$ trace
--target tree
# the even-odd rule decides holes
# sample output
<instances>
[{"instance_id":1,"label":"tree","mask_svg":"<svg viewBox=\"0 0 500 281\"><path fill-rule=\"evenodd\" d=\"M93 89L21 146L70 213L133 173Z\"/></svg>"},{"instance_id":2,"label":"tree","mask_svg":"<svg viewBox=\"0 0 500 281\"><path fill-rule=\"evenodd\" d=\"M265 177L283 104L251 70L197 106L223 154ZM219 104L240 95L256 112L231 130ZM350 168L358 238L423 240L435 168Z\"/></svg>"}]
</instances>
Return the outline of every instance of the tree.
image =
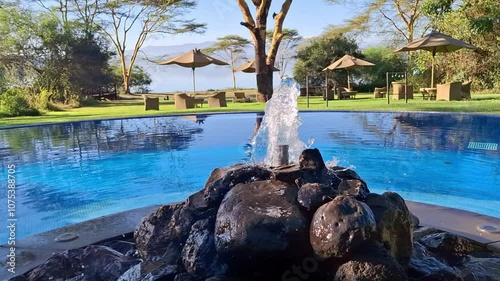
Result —
<instances>
[{"instance_id":1,"label":"tree","mask_svg":"<svg viewBox=\"0 0 500 281\"><path fill-rule=\"evenodd\" d=\"M279 70L280 68L280 79L285 75L287 67L291 61L296 58L298 44L302 41L302 37L298 34L298 30L294 29L288 29L283 29L284 36L281 43L277 53L277 58L278 60L276 65ZM274 30L268 30L267 34L268 39L271 43L273 34L274 34Z\"/></svg>"},{"instance_id":2,"label":"tree","mask_svg":"<svg viewBox=\"0 0 500 281\"><path fill-rule=\"evenodd\" d=\"M294 77L300 84L305 84L306 76L309 76L310 85L319 86L324 82L325 73L321 71L333 62L346 54L350 54L363 59L363 55L360 53L358 45L352 40L342 36L334 38L322 37L315 38L307 45L300 49L297 54L298 59L294 69ZM343 84L347 84L347 78L346 71L329 71L329 78ZM350 71L351 74L355 74L355 71Z\"/></svg>"},{"instance_id":3,"label":"tree","mask_svg":"<svg viewBox=\"0 0 500 281\"><path fill-rule=\"evenodd\" d=\"M105 43L96 35L84 31L79 21L70 20L66 13L66 9L49 7L45 10L36 9L32 10L22 8L19 4L0 7L0 33L3 39L0 54L0 61L6 73L10 76L12 86L31 87L34 94L49 93L43 96L54 101L77 104L80 100L79 92L82 87L90 87L107 83L111 80L108 64L110 56ZM65 3L59 2L62 6Z\"/></svg>"},{"instance_id":4,"label":"tree","mask_svg":"<svg viewBox=\"0 0 500 281\"><path fill-rule=\"evenodd\" d=\"M244 21L240 23L249 30L254 43L256 70L257 92L257 100L264 103L272 97L273 89L273 68L276 58L277 51L282 40L285 35L283 31L283 23L286 16L292 3L292 0L284 0L279 13L273 13L274 25L274 31L268 52L266 52L266 39L267 21L272 0L252 0L256 10L255 19L250 10L249 6L245 0L236 0L242 12Z\"/></svg>"},{"instance_id":5,"label":"tree","mask_svg":"<svg viewBox=\"0 0 500 281\"><path fill-rule=\"evenodd\" d=\"M346 24L342 26L331 26L327 32L331 36L335 36L346 33L368 33L377 32L378 34L385 33L391 35L395 34L400 35L395 39L403 40L407 43L414 41L415 33L419 31L423 34L427 27L428 23L420 8L423 0L366 0L353 2L348 0L327 0L332 3L348 5L352 8L354 4L359 11L356 16L346 21Z\"/></svg>"},{"instance_id":6,"label":"tree","mask_svg":"<svg viewBox=\"0 0 500 281\"><path fill-rule=\"evenodd\" d=\"M404 65L400 59L399 54L394 52L393 50L386 46L377 46L368 48L362 51L365 59L375 64L375 67L365 67L360 69L360 74L365 83L370 84L374 86L380 87L386 85L386 72L406 71L406 65Z\"/></svg>"},{"instance_id":7,"label":"tree","mask_svg":"<svg viewBox=\"0 0 500 281\"><path fill-rule=\"evenodd\" d=\"M500 7L496 0L462 0L457 6L446 0L425 0L422 8L427 16L431 17L433 26L445 33L472 44L479 48L475 51L459 51L443 54L436 57L438 73L436 78L444 80L456 80L460 81L469 80L474 80L473 86L477 89L500 89L500 66L497 61L500 61Z\"/></svg>"},{"instance_id":8,"label":"tree","mask_svg":"<svg viewBox=\"0 0 500 281\"><path fill-rule=\"evenodd\" d=\"M157 34L175 34L189 32L203 32L205 25L197 23L192 20L183 18L189 11L196 7L196 1L188 0L148 0L144 1L134 0L120 1L122 0L105 0L103 1L97 1L89 4L97 9L96 20L100 29L114 45L117 54L119 58L123 79L123 89L126 93L130 92L130 81L132 74L134 65L139 51L148 37ZM133 46L131 55L128 59L125 52L127 47L130 47L129 42L133 28L139 31L137 36L131 40Z\"/></svg>"},{"instance_id":9,"label":"tree","mask_svg":"<svg viewBox=\"0 0 500 281\"><path fill-rule=\"evenodd\" d=\"M233 82L233 88L236 89L236 84L235 71L237 62L248 59L244 56L245 52L245 47L252 43L248 40L237 35L229 35L221 38L217 38L217 42L209 48L205 49L205 52L209 54L213 54L219 57L224 61L229 62L229 68L230 66Z\"/></svg>"},{"instance_id":10,"label":"tree","mask_svg":"<svg viewBox=\"0 0 500 281\"><path fill-rule=\"evenodd\" d=\"M149 92L149 85L153 82L149 74L142 67L138 65L134 65L133 71L129 81L130 87L132 90L134 89L141 93L145 93ZM115 65L113 69L113 73L115 80L119 83L123 84L123 80L122 71L120 65Z\"/></svg>"}]
</instances>

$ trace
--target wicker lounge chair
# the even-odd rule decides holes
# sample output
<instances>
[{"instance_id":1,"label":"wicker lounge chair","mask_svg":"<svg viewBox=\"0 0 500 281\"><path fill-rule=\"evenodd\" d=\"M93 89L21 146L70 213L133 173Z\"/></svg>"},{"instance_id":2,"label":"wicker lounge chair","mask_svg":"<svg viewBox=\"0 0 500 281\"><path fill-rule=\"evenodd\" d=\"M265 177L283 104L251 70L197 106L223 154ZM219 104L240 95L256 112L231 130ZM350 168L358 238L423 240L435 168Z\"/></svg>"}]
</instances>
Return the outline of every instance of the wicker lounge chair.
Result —
<instances>
[{"instance_id":1,"label":"wicker lounge chair","mask_svg":"<svg viewBox=\"0 0 500 281\"><path fill-rule=\"evenodd\" d=\"M387 92L387 87L375 87L374 92L374 98L383 98Z\"/></svg>"},{"instance_id":2,"label":"wicker lounge chair","mask_svg":"<svg viewBox=\"0 0 500 281\"><path fill-rule=\"evenodd\" d=\"M144 102L145 111L150 110L159 110L159 98L157 97L149 97L145 95L142 95Z\"/></svg>"},{"instance_id":3,"label":"wicker lounge chair","mask_svg":"<svg viewBox=\"0 0 500 281\"><path fill-rule=\"evenodd\" d=\"M194 98L191 97L184 93L177 93L179 94L174 94L174 98L175 108L178 109L186 109L193 108L195 107Z\"/></svg>"},{"instance_id":4,"label":"wicker lounge chair","mask_svg":"<svg viewBox=\"0 0 500 281\"><path fill-rule=\"evenodd\" d=\"M451 83L442 84L438 84L437 86L437 90L436 99L439 100L445 100L449 101L454 100L460 100L462 99L462 95L461 82L449 82Z\"/></svg>"},{"instance_id":5,"label":"wicker lounge chair","mask_svg":"<svg viewBox=\"0 0 500 281\"><path fill-rule=\"evenodd\" d=\"M334 100L334 98L335 90L333 89L327 89L326 92L326 94L323 94L323 100L327 100L326 99L330 100Z\"/></svg>"},{"instance_id":6,"label":"wicker lounge chair","mask_svg":"<svg viewBox=\"0 0 500 281\"><path fill-rule=\"evenodd\" d=\"M471 85L472 81L469 81L462 83L461 88L461 94L463 99L471 99Z\"/></svg>"},{"instance_id":7,"label":"wicker lounge chair","mask_svg":"<svg viewBox=\"0 0 500 281\"><path fill-rule=\"evenodd\" d=\"M246 97L244 92L234 92L234 95L233 102L249 102L251 101L250 98L248 98Z\"/></svg>"},{"instance_id":8,"label":"wicker lounge chair","mask_svg":"<svg viewBox=\"0 0 500 281\"><path fill-rule=\"evenodd\" d=\"M336 88L338 98L341 99L352 99L356 97L357 91L354 91L346 87L338 86Z\"/></svg>"},{"instance_id":9,"label":"wicker lounge chair","mask_svg":"<svg viewBox=\"0 0 500 281\"><path fill-rule=\"evenodd\" d=\"M212 95L208 97L208 107L227 107L226 98L226 92L219 92L217 93Z\"/></svg>"},{"instance_id":10,"label":"wicker lounge chair","mask_svg":"<svg viewBox=\"0 0 500 281\"><path fill-rule=\"evenodd\" d=\"M393 99L396 100L405 99L405 83L396 82L392 82L393 94ZM406 95L408 99L413 99L413 85L406 84L407 93Z\"/></svg>"}]
</instances>

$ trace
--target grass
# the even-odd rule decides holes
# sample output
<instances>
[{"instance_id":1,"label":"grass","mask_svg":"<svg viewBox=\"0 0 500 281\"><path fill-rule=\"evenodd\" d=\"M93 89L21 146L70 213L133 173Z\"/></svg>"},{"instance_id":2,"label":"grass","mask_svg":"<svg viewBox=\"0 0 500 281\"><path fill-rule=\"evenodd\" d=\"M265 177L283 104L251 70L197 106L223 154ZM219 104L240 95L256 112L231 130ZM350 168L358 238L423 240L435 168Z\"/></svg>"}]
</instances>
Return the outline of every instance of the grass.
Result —
<instances>
[{"instance_id":1,"label":"grass","mask_svg":"<svg viewBox=\"0 0 500 281\"><path fill-rule=\"evenodd\" d=\"M0 118L0 127L19 125L74 121L99 119L162 115L186 113L231 112L263 111L265 104L255 102L247 103L233 103L228 101L228 108L208 108L206 104L201 108L182 110L175 110L173 101L160 99L160 111L144 111L143 99L128 99L124 100L100 102L95 105L61 111L49 112L41 116L31 116ZM472 100L464 101L431 101L423 100L421 95L416 94L414 100L409 100L407 105L404 100L390 100L390 104L387 104L387 99L374 99L372 94L357 94L356 99L348 100L331 100L328 104L319 97L310 97L309 108L305 97L300 97L298 102L299 110L376 111L417 111L440 112L460 112L469 113L500 114L500 94L474 94Z\"/></svg>"}]
</instances>

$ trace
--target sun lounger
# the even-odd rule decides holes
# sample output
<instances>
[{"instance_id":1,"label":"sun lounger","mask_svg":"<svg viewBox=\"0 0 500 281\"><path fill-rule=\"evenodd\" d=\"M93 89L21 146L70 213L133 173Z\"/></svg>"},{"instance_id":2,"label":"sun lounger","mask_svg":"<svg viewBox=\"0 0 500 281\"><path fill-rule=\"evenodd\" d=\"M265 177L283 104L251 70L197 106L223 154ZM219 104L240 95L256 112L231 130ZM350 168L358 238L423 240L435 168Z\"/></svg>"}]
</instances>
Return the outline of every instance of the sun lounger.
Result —
<instances>
[{"instance_id":1,"label":"sun lounger","mask_svg":"<svg viewBox=\"0 0 500 281\"><path fill-rule=\"evenodd\" d=\"M150 110L159 110L159 98L157 97L149 97L145 95L142 95L144 102L145 111Z\"/></svg>"},{"instance_id":2,"label":"sun lounger","mask_svg":"<svg viewBox=\"0 0 500 281\"><path fill-rule=\"evenodd\" d=\"M451 83L442 84L438 84L437 86L437 90L436 99L439 100L445 100L449 101L456 100L461 100L462 98L462 91L461 87L462 83L460 82L449 82Z\"/></svg>"},{"instance_id":3,"label":"sun lounger","mask_svg":"<svg viewBox=\"0 0 500 281\"><path fill-rule=\"evenodd\" d=\"M234 95L233 102L249 102L251 101L250 98L248 98L246 97L244 92L234 92Z\"/></svg>"},{"instance_id":4,"label":"sun lounger","mask_svg":"<svg viewBox=\"0 0 500 281\"><path fill-rule=\"evenodd\" d=\"M226 98L226 92L219 92L217 93L207 97L208 103L208 107L227 107Z\"/></svg>"}]
</instances>

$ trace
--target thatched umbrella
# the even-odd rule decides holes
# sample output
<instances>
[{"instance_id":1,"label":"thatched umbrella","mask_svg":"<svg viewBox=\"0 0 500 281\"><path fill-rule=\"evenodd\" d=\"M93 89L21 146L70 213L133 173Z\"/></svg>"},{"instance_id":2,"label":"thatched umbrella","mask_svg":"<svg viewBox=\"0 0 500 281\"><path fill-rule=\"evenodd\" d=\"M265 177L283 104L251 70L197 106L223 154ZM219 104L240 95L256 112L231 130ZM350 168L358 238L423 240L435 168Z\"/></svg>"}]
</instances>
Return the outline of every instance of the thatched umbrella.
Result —
<instances>
[{"instance_id":1,"label":"thatched umbrella","mask_svg":"<svg viewBox=\"0 0 500 281\"><path fill-rule=\"evenodd\" d=\"M230 65L227 63L219 60L204 54L198 49L193 50L173 58L168 59L163 61L157 62L157 64L164 65L168 65L175 64L183 67L187 67L192 68L193 82L193 92L196 93L195 78L195 68L202 67L212 64L219 65Z\"/></svg>"},{"instance_id":2,"label":"thatched umbrella","mask_svg":"<svg viewBox=\"0 0 500 281\"><path fill-rule=\"evenodd\" d=\"M368 66L372 66L376 65L372 63L355 57L350 55L346 55L341 58L325 68L323 71L337 69L346 69L347 71L347 78L348 88L350 89L349 69L354 69Z\"/></svg>"},{"instance_id":3,"label":"thatched umbrella","mask_svg":"<svg viewBox=\"0 0 500 281\"><path fill-rule=\"evenodd\" d=\"M407 51L424 50L432 52L431 80L431 88L435 87L434 86L434 57L437 52L452 52L463 48L472 49L476 49L476 47L472 45L462 41L454 38L450 36L436 31L433 31L423 37L413 41L401 48L395 51L398 52Z\"/></svg>"},{"instance_id":4,"label":"thatched umbrella","mask_svg":"<svg viewBox=\"0 0 500 281\"><path fill-rule=\"evenodd\" d=\"M242 65L235 69L235 71L241 71L247 73L255 73L256 71L256 69L255 60L251 60L253 61L248 61L248 62ZM273 66L273 71L280 71L279 69Z\"/></svg>"}]
</instances>

